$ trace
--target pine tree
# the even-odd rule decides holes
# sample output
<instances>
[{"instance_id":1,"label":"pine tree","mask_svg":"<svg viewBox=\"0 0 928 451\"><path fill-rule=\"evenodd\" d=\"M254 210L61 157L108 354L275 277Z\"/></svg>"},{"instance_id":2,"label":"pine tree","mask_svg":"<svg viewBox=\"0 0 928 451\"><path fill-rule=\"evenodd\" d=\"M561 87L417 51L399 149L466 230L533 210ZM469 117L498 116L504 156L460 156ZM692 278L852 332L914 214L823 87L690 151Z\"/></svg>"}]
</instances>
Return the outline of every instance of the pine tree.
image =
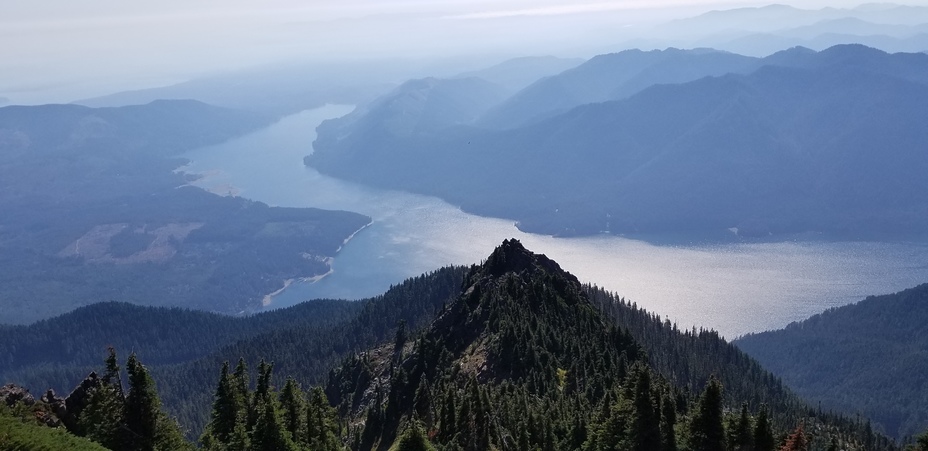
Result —
<instances>
[{"instance_id":1,"label":"pine tree","mask_svg":"<svg viewBox=\"0 0 928 451\"><path fill-rule=\"evenodd\" d=\"M732 451L749 451L753 449L753 437L751 419L748 410L747 403L743 403L740 415L733 431L733 436Z\"/></svg>"},{"instance_id":2,"label":"pine tree","mask_svg":"<svg viewBox=\"0 0 928 451\"><path fill-rule=\"evenodd\" d=\"M227 447L228 450L246 450L250 449L250 436L246 427L246 410L239 410L234 429Z\"/></svg>"},{"instance_id":3,"label":"pine tree","mask_svg":"<svg viewBox=\"0 0 928 451\"><path fill-rule=\"evenodd\" d=\"M773 451L775 447L775 439L769 423L767 409L767 405L761 405L761 407L756 420L754 431L754 451Z\"/></svg>"},{"instance_id":4,"label":"pine tree","mask_svg":"<svg viewBox=\"0 0 928 451\"><path fill-rule=\"evenodd\" d=\"M431 394L427 383L425 373L420 377L420 381L415 393L413 403L415 415L418 419L424 421L427 428L431 428L432 424L431 405Z\"/></svg>"},{"instance_id":5,"label":"pine tree","mask_svg":"<svg viewBox=\"0 0 928 451\"><path fill-rule=\"evenodd\" d=\"M711 377L694 410L693 416L689 426L689 446L692 451L724 451L726 446L725 434L722 417L722 387L717 378Z\"/></svg>"},{"instance_id":6,"label":"pine tree","mask_svg":"<svg viewBox=\"0 0 928 451\"><path fill-rule=\"evenodd\" d=\"M918 451L928 451L928 431L927 431L921 435L917 438L916 445Z\"/></svg>"},{"instance_id":7,"label":"pine tree","mask_svg":"<svg viewBox=\"0 0 928 451\"><path fill-rule=\"evenodd\" d=\"M340 449L340 443L338 437L338 421L335 409L331 407L323 391L320 387L314 387L310 390L307 411L307 433L306 442L311 450L332 451Z\"/></svg>"},{"instance_id":8,"label":"pine tree","mask_svg":"<svg viewBox=\"0 0 928 451\"><path fill-rule=\"evenodd\" d=\"M800 423L792 434L788 437L786 442L780 451L808 451L808 440L805 435L802 423Z\"/></svg>"},{"instance_id":9,"label":"pine tree","mask_svg":"<svg viewBox=\"0 0 928 451\"><path fill-rule=\"evenodd\" d=\"M661 446L660 418L655 411L652 396L650 372L642 366L636 366L629 378L628 384L633 390L631 402L632 411L630 413L626 435L627 449L635 451L646 451L659 450Z\"/></svg>"},{"instance_id":10,"label":"pine tree","mask_svg":"<svg viewBox=\"0 0 928 451\"><path fill-rule=\"evenodd\" d=\"M257 398L256 405L256 409L258 413L253 431L252 430L250 448L253 451L282 451L297 450L296 446L288 436L289 435L281 421L278 415L274 398L269 394L266 396Z\"/></svg>"},{"instance_id":11,"label":"pine tree","mask_svg":"<svg viewBox=\"0 0 928 451\"><path fill-rule=\"evenodd\" d=\"M248 409L248 420L247 425L249 429L254 429L258 418L262 413L259 403L265 401L270 395L271 387L272 364L268 364L264 359L260 359L258 367L258 372L254 392L248 396L250 402Z\"/></svg>"},{"instance_id":12,"label":"pine tree","mask_svg":"<svg viewBox=\"0 0 928 451\"><path fill-rule=\"evenodd\" d=\"M155 390L154 383L148 372L133 353L129 356L126 366L128 375L129 389L124 406L125 442L129 449L147 451L155 449L155 436L160 415L160 401Z\"/></svg>"},{"instance_id":13,"label":"pine tree","mask_svg":"<svg viewBox=\"0 0 928 451\"><path fill-rule=\"evenodd\" d=\"M118 396L120 402L124 402L125 398L122 381L120 368L119 367L116 351L114 347L110 346L108 349L108 355L105 361L105 371L102 380L103 384L112 387L115 392Z\"/></svg>"},{"instance_id":14,"label":"pine tree","mask_svg":"<svg viewBox=\"0 0 928 451\"><path fill-rule=\"evenodd\" d=\"M232 375L232 384L237 402L242 403L238 406L241 410L251 403L248 398L249 392L249 373L244 358L240 358Z\"/></svg>"},{"instance_id":15,"label":"pine tree","mask_svg":"<svg viewBox=\"0 0 928 451\"><path fill-rule=\"evenodd\" d=\"M407 324L405 320L400 320L397 325L397 328L394 339L394 361L398 361L402 357L403 348L405 345L408 338Z\"/></svg>"},{"instance_id":16,"label":"pine tree","mask_svg":"<svg viewBox=\"0 0 928 451\"><path fill-rule=\"evenodd\" d=\"M661 404L661 443L663 451L677 451L676 434L675 430L676 420L676 407L674 402L670 395L666 395Z\"/></svg>"},{"instance_id":17,"label":"pine tree","mask_svg":"<svg viewBox=\"0 0 928 451\"><path fill-rule=\"evenodd\" d=\"M218 385L216 389L213 405L211 417L201 442L211 440L224 444L229 444L231 436L236 426L237 419L240 415L239 406L234 387L232 378L229 373L229 364L226 360L223 364Z\"/></svg>"},{"instance_id":18,"label":"pine tree","mask_svg":"<svg viewBox=\"0 0 928 451\"><path fill-rule=\"evenodd\" d=\"M78 416L76 435L81 435L100 444L109 449L122 449L121 426L123 422L123 400L114 386L104 384L91 390L87 404Z\"/></svg>"},{"instance_id":19,"label":"pine tree","mask_svg":"<svg viewBox=\"0 0 928 451\"><path fill-rule=\"evenodd\" d=\"M279 400L282 410L284 427L290 435L290 439L297 443L305 442L306 430L307 425L306 422L307 406L304 394L296 382L292 377L288 377L286 382L279 395Z\"/></svg>"},{"instance_id":20,"label":"pine tree","mask_svg":"<svg viewBox=\"0 0 928 451\"><path fill-rule=\"evenodd\" d=\"M420 428L419 424L414 423L407 426L405 430L390 449L390 451L432 451L435 449L429 442Z\"/></svg>"}]
</instances>

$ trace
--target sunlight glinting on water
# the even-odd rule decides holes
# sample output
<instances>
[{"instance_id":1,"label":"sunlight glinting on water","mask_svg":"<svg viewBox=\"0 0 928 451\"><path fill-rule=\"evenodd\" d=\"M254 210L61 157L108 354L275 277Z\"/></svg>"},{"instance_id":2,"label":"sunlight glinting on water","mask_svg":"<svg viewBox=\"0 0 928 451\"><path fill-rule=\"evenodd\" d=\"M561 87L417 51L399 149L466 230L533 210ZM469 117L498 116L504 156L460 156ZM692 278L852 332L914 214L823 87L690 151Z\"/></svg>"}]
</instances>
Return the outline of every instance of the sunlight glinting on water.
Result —
<instances>
[{"instance_id":1,"label":"sunlight glinting on water","mask_svg":"<svg viewBox=\"0 0 928 451\"><path fill-rule=\"evenodd\" d=\"M233 185L241 196L274 205L349 210L371 216L375 222L355 236L334 259L332 274L316 283L296 283L275 298L271 307L281 307L309 299L326 297L355 299L377 295L404 279L450 264L474 264L487 256L503 239L516 237L531 251L548 255L581 280L602 286L687 328L693 326L717 329L727 337L779 327L832 307L853 302L871 294L884 294L928 282L928 245L919 243L799 242L696 245L658 245L612 235L568 239L522 233L509 220L485 218L468 214L440 199L401 192L371 188L331 178L303 165L302 158L310 153L315 127L324 119L349 113L352 107L331 105L288 117L265 129L230 142L190 152L188 172L210 173L195 184L224 191Z\"/></svg>"}]
</instances>

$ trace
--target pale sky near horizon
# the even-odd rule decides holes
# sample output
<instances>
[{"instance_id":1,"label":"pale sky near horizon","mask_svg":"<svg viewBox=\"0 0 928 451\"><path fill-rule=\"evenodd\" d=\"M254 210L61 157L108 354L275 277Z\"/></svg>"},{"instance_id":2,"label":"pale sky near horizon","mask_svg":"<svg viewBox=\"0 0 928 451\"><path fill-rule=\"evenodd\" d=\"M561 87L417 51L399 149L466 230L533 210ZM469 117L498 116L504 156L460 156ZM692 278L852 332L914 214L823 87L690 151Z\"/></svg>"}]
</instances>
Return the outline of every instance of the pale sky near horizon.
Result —
<instances>
[{"instance_id":1,"label":"pale sky near horizon","mask_svg":"<svg viewBox=\"0 0 928 451\"><path fill-rule=\"evenodd\" d=\"M707 11L775 3L749 0L589 0L585 1L535 0L377 0L308 1L288 0L162 0L155 2L133 2L122 0L32 0L20 2L6 1L0 4L0 85L0 96L22 101L39 92L79 96L76 86L84 84L88 95L100 84L113 90L178 82L201 74L297 59L356 59L383 56L424 57L452 54L553 54L561 56L588 56L623 36L634 36L635 31L659 22L697 15ZM775 2L807 9L856 6L859 2L817 0ZM928 6L928 0L911 0L903 3Z\"/></svg>"}]
</instances>

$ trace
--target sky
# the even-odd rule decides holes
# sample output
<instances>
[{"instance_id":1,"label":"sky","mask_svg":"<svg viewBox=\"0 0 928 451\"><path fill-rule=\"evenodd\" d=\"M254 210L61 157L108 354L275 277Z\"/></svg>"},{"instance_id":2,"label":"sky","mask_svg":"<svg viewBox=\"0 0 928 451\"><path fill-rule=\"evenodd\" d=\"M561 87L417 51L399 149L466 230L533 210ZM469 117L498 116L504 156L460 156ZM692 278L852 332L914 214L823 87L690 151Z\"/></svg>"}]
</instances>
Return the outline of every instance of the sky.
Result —
<instances>
[{"instance_id":1,"label":"sky","mask_svg":"<svg viewBox=\"0 0 928 451\"><path fill-rule=\"evenodd\" d=\"M725 0L590 0L568 1L540 0L261 0L163 0L148 2L117 0L34 0L1 2L0 11L0 96L19 103L72 100L127 89L170 84L217 72L295 60L351 60L390 56L417 58L467 54L547 54L589 57L660 22L697 15L710 10L763 5L768 2ZM846 2L823 0L785 1L803 8L855 6ZM910 0L905 3L928 5L928 0Z\"/></svg>"}]
</instances>

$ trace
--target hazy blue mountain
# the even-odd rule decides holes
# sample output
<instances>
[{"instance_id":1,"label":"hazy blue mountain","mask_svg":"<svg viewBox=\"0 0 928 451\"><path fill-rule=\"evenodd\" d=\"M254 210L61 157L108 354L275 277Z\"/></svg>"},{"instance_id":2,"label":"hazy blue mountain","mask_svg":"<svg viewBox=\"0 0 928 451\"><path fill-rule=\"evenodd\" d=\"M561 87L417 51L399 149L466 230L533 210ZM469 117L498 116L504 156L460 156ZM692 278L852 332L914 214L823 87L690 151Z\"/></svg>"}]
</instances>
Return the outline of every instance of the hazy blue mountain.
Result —
<instances>
[{"instance_id":1,"label":"hazy blue mountain","mask_svg":"<svg viewBox=\"0 0 928 451\"><path fill-rule=\"evenodd\" d=\"M387 94L341 118L324 121L318 128L320 145L335 145L351 148L364 145L358 139L371 139L385 142L415 136L440 134L450 127L471 123L489 108L505 98L505 88L481 79L472 78L446 79L427 78L408 81Z\"/></svg>"},{"instance_id":2,"label":"hazy blue mountain","mask_svg":"<svg viewBox=\"0 0 928 451\"><path fill-rule=\"evenodd\" d=\"M365 64L301 65L281 67L265 67L207 76L167 86L114 93L104 96L81 100L74 103L94 107L109 107L146 104L159 99L193 99L214 105L258 112L275 116L281 116L320 106L326 103L356 104L370 101L395 86L394 82L411 76L411 72L399 63Z\"/></svg>"},{"instance_id":3,"label":"hazy blue mountain","mask_svg":"<svg viewBox=\"0 0 928 451\"><path fill-rule=\"evenodd\" d=\"M928 373L928 290L927 284L893 294L870 297L858 303L830 310L779 330L749 335L736 340L736 344L782 378L791 387L808 399L821 402L824 407L837 409L849 413L861 413L882 425L891 436L903 437L921 432L928 424L928 388L923 376Z\"/></svg>"},{"instance_id":4,"label":"hazy blue mountain","mask_svg":"<svg viewBox=\"0 0 928 451\"><path fill-rule=\"evenodd\" d=\"M921 54L888 54L861 46L840 46L819 53L796 49L772 56L749 75L732 74L673 85L655 85L624 100L585 105L534 124L504 132L462 128L441 136L421 135L389 141L369 140L361 130L337 144L321 136L308 162L323 171L362 182L437 195L476 213L516 219L524 230L563 235L670 231L689 232L737 228L742 235L766 235L770 233L825 232L853 237L877 234L922 233L928 226L928 179L922 176L928 169L928 155L920 150L928 135L920 119L928 113L928 87L923 80L928 71L928 56Z\"/></svg>"},{"instance_id":5,"label":"hazy blue mountain","mask_svg":"<svg viewBox=\"0 0 928 451\"><path fill-rule=\"evenodd\" d=\"M688 50L668 49L661 51L650 51L630 50L611 54L599 55L580 65L556 75L539 80L492 109L479 120L478 124L485 127L503 129L516 127L550 117L580 105L624 98L654 84L687 82L707 76L743 72L752 67L753 58L708 49Z\"/></svg>"},{"instance_id":6,"label":"hazy blue mountain","mask_svg":"<svg viewBox=\"0 0 928 451\"><path fill-rule=\"evenodd\" d=\"M713 11L698 16L678 20L657 26L645 35L650 37L650 46L710 47L747 55L762 57L784 48L802 46L818 50L841 44L863 44L891 52L923 51L928 20L928 7L873 3L851 8L802 9L784 5L773 5Z\"/></svg>"},{"instance_id":7,"label":"hazy blue mountain","mask_svg":"<svg viewBox=\"0 0 928 451\"><path fill-rule=\"evenodd\" d=\"M11 106L0 108L0 237L0 323L23 323L57 315L87 304L111 299L150 305L177 305L233 313L259 306L264 295L280 288L286 279L319 275L329 270L324 257L333 256L346 238L369 222L369 217L347 212L272 207L236 197L223 197L189 186L190 176L174 171L185 162L177 156L195 148L218 143L270 124L272 117L185 100L112 108L92 108L76 105Z\"/></svg>"},{"instance_id":8,"label":"hazy blue mountain","mask_svg":"<svg viewBox=\"0 0 928 451\"><path fill-rule=\"evenodd\" d=\"M899 37L884 35L864 35L829 33L825 33L809 38L798 38L769 33L745 35L731 40L712 40L700 41L700 45L709 45L738 53L765 56L785 48L800 46L819 51L838 45L847 44L860 44L890 52L918 52L928 46L928 33L920 33L905 37Z\"/></svg>"},{"instance_id":9,"label":"hazy blue mountain","mask_svg":"<svg viewBox=\"0 0 928 451\"><path fill-rule=\"evenodd\" d=\"M759 7L750 7L711 11L698 16L673 21L656 28L652 34L668 36L709 36L735 32L754 33L777 33L783 30L791 30L804 27L814 27L819 24L850 19L854 19L879 24L909 26L916 26L928 23L928 7L872 3L853 8L834 8L806 9L776 4Z\"/></svg>"},{"instance_id":10,"label":"hazy blue mountain","mask_svg":"<svg viewBox=\"0 0 928 451\"><path fill-rule=\"evenodd\" d=\"M510 91L515 92L546 76L551 76L575 67L585 61L579 58L562 58L551 56L541 56L539 57L524 57L514 58L484 69L465 72L451 78L465 78L476 77L499 85Z\"/></svg>"}]
</instances>

